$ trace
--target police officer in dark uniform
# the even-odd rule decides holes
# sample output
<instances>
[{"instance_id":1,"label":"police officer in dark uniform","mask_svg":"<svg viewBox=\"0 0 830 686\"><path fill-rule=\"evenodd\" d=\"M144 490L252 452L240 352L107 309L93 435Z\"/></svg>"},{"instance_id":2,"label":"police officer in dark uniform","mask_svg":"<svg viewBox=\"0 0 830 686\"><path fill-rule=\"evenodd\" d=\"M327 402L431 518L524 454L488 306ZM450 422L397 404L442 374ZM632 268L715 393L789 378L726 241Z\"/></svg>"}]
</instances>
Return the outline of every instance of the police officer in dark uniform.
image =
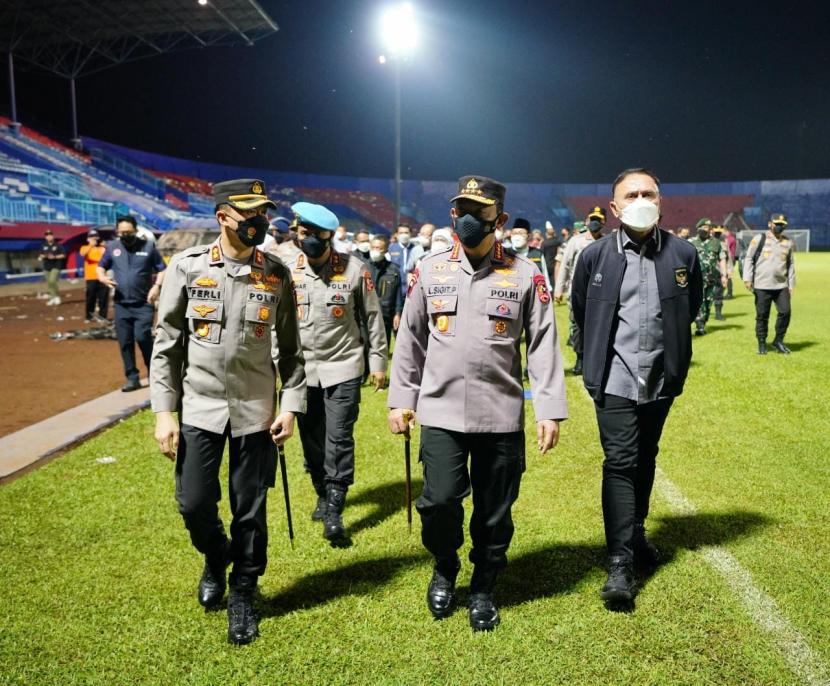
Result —
<instances>
[{"instance_id":1,"label":"police officer in dark uniform","mask_svg":"<svg viewBox=\"0 0 830 686\"><path fill-rule=\"evenodd\" d=\"M450 215L460 242L449 249L423 257L410 288L396 342L388 401L390 429L395 433L407 433L417 411L421 429L420 459L423 465L424 487L417 504L422 524L422 541L436 560L427 595L428 608L436 619L451 614L455 600L455 581L461 565L457 552L463 542L463 499L472 492L473 510L470 521L472 576L470 585L469 620L474 631L491 630L501 621L492 596L497 575L507 564L507 552L514 530L511 511L525 466L524 401L520 339L525 334L539 449L543 454L558 442L559 421L568 417L562 360L545 277L529 259L508 256L493 233L509 219L503 208L506 188L498 181L478 176L461 177Z\"/></svg>"},{"instance_id":2,"label":"police officer in dark uniform","mask_svg":"<svg viewBox=\"0 0 830 686\"><path fill-rule=\"evenodd\" d=\"M368 265L379 297L386 335L387 345L391 344L391 335L393 330L397 331L404 304L404 296L401 287L401 273L399 267L387 259L388 242L385 236L379 234L371 242Z\"/></svg>"},{"instance_id":3,"label":"police officer in dark uniform","mask_svg":"<svg viewBox=\"0 0 830 686\"><path fill-rule=\"evenodd\" d=\"M138 237L136 218L127 215L116 218L117 238L109 243L97 267L99 282L109 287L114 287L115 325L127 382L121 390L125 392L140 389L139 374L135 357L135 343L139 346L144 362L149 371L153 342L152 328L155 304L158 299L166 266L154 243ZM113 270L113 278L108 278L106 271Z\"/></svg>"},{"instance_id":4,"label":"police officer in dark uniform","mask_svg":"<svg viewBox=\"0 0 830 686\"><path fill-rule=\"evenodd\" d=\"M151 399L156 418L155 437L163 454L176 461L176 499L195 548L206 557L197 598L206 609L217 608L226 589L226 566L233 564L228 602L228 641L235 644L250 643L259 633L252 602L258 579L265 571L267 556L266 498L275 481L276 459L273 443L282 444L293 434L295 413L305 412L305 376L290 274L281 260L259 249L269 225L264 212L275 204L266 196L261 180L239 179L215 184L214 197L221 236L211 245L194 246L173 257L162 291L151 374ZM229 450L230 540L216 508L221 496L219 473L226 442ZM281 382L280 412L275 416L277 369Z\"/></svg>"}]
</instances>

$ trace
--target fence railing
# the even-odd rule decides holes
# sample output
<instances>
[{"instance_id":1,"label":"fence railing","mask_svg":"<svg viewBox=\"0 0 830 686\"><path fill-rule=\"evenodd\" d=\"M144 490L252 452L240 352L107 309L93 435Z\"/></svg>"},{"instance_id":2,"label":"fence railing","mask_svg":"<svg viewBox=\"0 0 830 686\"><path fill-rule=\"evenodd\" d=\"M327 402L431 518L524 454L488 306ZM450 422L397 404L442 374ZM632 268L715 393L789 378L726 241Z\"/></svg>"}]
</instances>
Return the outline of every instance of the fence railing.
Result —
<instances>
[{"instance_id":1,"label":"fence railing","mask_svg":"<svg viewBox=\"0 0 830 686\"><path fill-rule=\"evenodd\" d=\"M6 197L0 197L0 217L8 220L19 221L32 221L52 223L64 223L77 222L85 224L112 224L119 213L128 211L125 205L87 200L69 199L46 196L29 195L23 200L13 200Z\"/></svg>"}]
</instances>

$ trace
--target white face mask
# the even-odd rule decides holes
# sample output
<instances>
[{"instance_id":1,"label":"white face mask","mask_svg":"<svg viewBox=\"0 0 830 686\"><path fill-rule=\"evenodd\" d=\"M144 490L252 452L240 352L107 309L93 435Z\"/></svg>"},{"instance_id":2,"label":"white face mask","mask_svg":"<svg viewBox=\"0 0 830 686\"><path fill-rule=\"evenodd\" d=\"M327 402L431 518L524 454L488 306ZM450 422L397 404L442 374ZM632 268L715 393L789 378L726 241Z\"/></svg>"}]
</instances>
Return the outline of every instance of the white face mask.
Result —
<instances>
[{"instance_id":1,"label":"white face mask","mask_svg":"<svg viewBox=\"0 0 830 686\"><path fill-rule=\"evenodd\" d=\"M371 261L376 262L383 261L384 257L384 252L377 250L370 250L369 253Z\"/></svg>"},{"instance_id":2,"label":"white face mask","mask_svg":"<svg viewBox=\"0 0 830 686\"><path fill-rule=\"evenodd\" d=\"M527 238L522 235L511 236L511 243L513 248L519 250L523 249L527 244Z\"/></svg>"},{"instance_id":3,"label":"white face mask","mask_svg":"<svg viewBox=\"0 0 830 686\"><path fill-rule=\"evenodd\" d=\"M406 247L410 244L411 236L408 234L400 234L398 237L398 241L401 246Z\"/></svg>"},{"instance_id":4,"label":"white face mask","mask_svg":"<svg viewBox=\"0 0 830 686\"><path fill-rule=\"evenodd\" d=\"M370 243L368 242L359 242L361 243L357 243L356 247L360 252L364 253L368 253L370 250Z\"/></svg>"},{"instance_id":5,"label":"white face mask","mask_svg":"<svg viewBox=\"0 0 830 686\"><path fill-rule=\"evenodd\" d=\"M442 251L450 247L449 243L448 243L442 239L439 239L432 242L431 251L435 253Z\"/></svg>"},{"instance_id":6,"label":"white face mask","mask_svg":"<svg viewBox=\"0 0 830 686\"><path fill-rule=\"evenodd\" d=\"M646 231L652 228L657 222L659 218L659 207L649 200L639 197L634 201L623 209L620 217L623 224L636 231Z\"/></svg>"},{"instance_id":7,"label":"white face mask","mask_svg":"<svg viewBox=\"0 0 830 686\"><path fill-rule=\"evenodd\" d=\"M429 249L429 248L431 244L431 237L423 236L419 236L419 241L421 245L424 249Z\"/></svg>"}]
</instances>

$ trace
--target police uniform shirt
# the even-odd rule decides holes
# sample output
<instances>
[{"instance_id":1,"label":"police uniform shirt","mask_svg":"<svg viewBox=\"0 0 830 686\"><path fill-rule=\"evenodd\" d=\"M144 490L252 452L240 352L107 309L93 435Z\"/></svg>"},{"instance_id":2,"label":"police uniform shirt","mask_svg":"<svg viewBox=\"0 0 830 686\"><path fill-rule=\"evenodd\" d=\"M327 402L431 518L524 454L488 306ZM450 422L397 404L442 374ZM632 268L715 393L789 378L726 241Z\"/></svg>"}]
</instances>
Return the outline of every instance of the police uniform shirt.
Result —
<instances>
[{"instance_id":1,"label":"police uniform shirt","mask_svg":"<svg viewBox=\"0 0 830 686\"><path fill-rule=\"evenodd\" d=\"M123 304L137 304L146 302L148 293L154 282L154 274L165 270L166 266L154 243L138 238L130 249L119 238L109 243L98 265L105 270L113 269L113 278L116 283L114 301Z\"/></svg>"},{"instance_id":2,"label":"police uniform shirt","mask_svg":"<svg viewBox=\"0 0 830 686\"><path fill-rule=\"evenodd\" d=\"M521 257L509 257L498 242L475 270L460 245L423 258L407 297L393 357L388 404L391 408L416 409L420 424L465 433L503 433L524 430L524 394L520 345L523 330L526 335L528 368L536 420L566 418L568 414L561 352L545 278L533 264Z\"/></svg>"},{"instance_id":3,"label":"police uniform shirt","mask_svg":"<svg viewBox=\"0 0 830 686\"><path fill-rule=\"evenodd\" d=\"M590 231L586 231L575 236L566 244L562 258L559 273L557 277L554 291L557 296L564 294L566 292L570 294L572 279L578 257L587 246L596 240Z\"/></svg>"},{"instance_id":4,"label":"police uniform shirt","mask_svg":"<svg viewBox=\"0 0 830 686\"><path fill-rule=\"evenodd\" d=\"M291 265L291 275L294 285L297 315L305 361L305 368L308 384L325 388L362 376L364 372L363 344L359 323L360 319L365 319L369 338L369 366L371 372L386 372L388 351L384 325L374 283L365 264L359 259L331 250L331 256L318 272L310 266L304 253L297 254Z\"/></svg>"},{"instance_id":5,"label":"police uniform shirt","mask_svg":"<svg viewBox=\"0 0 830 686\"><path fill-rule=\"evenodd\" d=\"M65 250L55 241L52 243L45 242L41 248L40 253L42 260L43 270L48 271L54 269L61 269L65 256Z\"/></svg>"},{"instance_id":6,"label":"police uniform shirt","mask_svg":"<svg viewBox=\"0 0 830 686\"><path fill-rule=\"evenodd\" d=\"M743 279L754 284L754 288L765 290L777 290L785 288L793 289L795 285L794 244L792 240L784 236L776 237L768 231L761 252L754 264L752 263L760 242L760 236L756 235L751 241L745 257Z\"/></svg>"},{"instance_id":7,"label":"police uniform shirt","mask_svg":"<svg viewBox=\"0 0 830 686\"><path fill-rule=\"evenodd\" d=\"M218 240L213 245L196 246L174 256L162 287L150 373L152 407L155 412L177 410L181 404L181 422L220 435L230 422L231 435L236 437L267 430L274 419L276 394L276 368L282 383L281 410L302 413L306 407L306 388L303 360L288 269L275 257L255 248L248 262L230 261L225 258Z\"/></svg>"}]
</instances>

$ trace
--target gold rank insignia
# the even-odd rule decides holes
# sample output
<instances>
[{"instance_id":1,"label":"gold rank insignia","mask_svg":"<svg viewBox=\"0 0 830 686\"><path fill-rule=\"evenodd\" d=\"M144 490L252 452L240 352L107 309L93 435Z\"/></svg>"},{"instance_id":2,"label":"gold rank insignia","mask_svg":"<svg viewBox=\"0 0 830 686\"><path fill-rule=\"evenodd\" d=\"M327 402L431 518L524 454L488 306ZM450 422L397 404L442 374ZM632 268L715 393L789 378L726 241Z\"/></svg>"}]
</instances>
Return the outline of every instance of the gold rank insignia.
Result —
<instances>
[{"instance_id":1,"label":"gold rank insignia","mask_svg":"<svg viewBox=\"0 0 830 686\"><path fill-rule=\"evenodd\" d=\"M495 322L495 332L498 334L504 334L507 330L507 325L505 321L501 319L497 319Z\"/></svg>"},{"instance_id":2,"label":"gold rank insignia","mask_svg":"<svg viewBox=\"0 0 830 686\"><path fill-rule=\"evenodd\" d=\"M514 288L518 287L518 283L509 280L505 278L499 281L495 282L495 285L505 288Z\"/></svg>"},{"instance_id":3,"label":"gold rank insignia","mask_svg":"<svg viewBox=\"0 0 830 686\"><path fill-rule=\"evenodd\" d=\"M472 178L467 182L466 187L469 190L474 190L478 189L478 185L479 185L476 179Z\"/></svg>"},{"instance_id":4,"label":"gold rank insignia","mask_svg":"<svg viewBox=\"0 0 830 686\"><path fill-rule=\"evenodd\" d=\"M341 274L334 274L331 278L330 280L339 282L346 281L347 277Z\"/></svg>"},{"instance_id":5,"label":"gold rank insignia","mask_svg":"<svg viewBox=\"0 0 830 686\"><path fill-rule=\"evenodd\" d=\"M265 281L270 284L277 286L281 284L281 278L275 274L266 274L265 277Z\"/></svg>"},{"instance_id":6,"label":"gold rank insignia","mask_svg":"<svg viewBox=\"0 0 830 686\"><path fill-rule=\"evenodd\" d=\"M449 301L442 299L434 299L430 301L437 311L443 310L448 304L449 306Z\"/></svg>"},{"instance_id":7,"label":"gold rank insignia","mask_svg":"<svg viewBox=\"0 0 830 686\"><path fill-rule=\"evenodd\" d=\"M256 283L258 283L262 280L263 276L262 272L256 271L252 271L249 275L250 280Z\"/></svg>"},{"instance_id":8,"label":"gold rank insignia","mask_svg":"<svg viewBox=\"0 0 830 686\"><path fill-rule=\"evenodd\" d=\"M512 269L505 267L501 268L495 268L493 271L498 274L507 276L509 275L513 275L517 274L517 270Z\"/></svg>"},{"instance_id":9,"label":"gold rank insignia","mask_svg":"<svg viewBox=\"0 0 830 686\"><path fill-rule=\"evenodd\" d=\"M254 284L253 289L271 292L276 292L277 288L273 286L266 283L259 282Z\"/></svg>"},{"instance_id":10,"label":"gold rank insignia","mask_svg":"<svg viewBox=\"0 0 830 686\"><path fill-rule=\"evenodd\" d=\"M221 257L221 253L220 249L218 245L214 245L211 249L211 261L214 262L220 261Z\"/></svg>"},{"instance_id":11,"label":"gold rank insignia","mask_svg":"<svg viewBox=\"0 0 830 686\"><path fill-rule=\"evenodd\" d=\"M258 311L258 319L261 321L267 321L269 317L270 313L270 309L266 307L260 307Z\"/></svg>"},{"instance_id":12,"label":"gold rank insignia","mask_svg":"<svg viewBox=\"0 0 830 686\"><path fill-rule=\"evenodd\" d=\"M259 181L255 181L252 185L251 190L252 193L257 195L262 194L264 189L263 188Z\"/></svg>"},{"instance_id":13,"label":"gold rank insignia","mask_svg":"<svg viewBox=\"0 0 830 686\"><path fill-rule=\"evenodd\" d=\"M215 287L219 284L217 281L211 278L207 277L202 277L193 282L198 286L210 288Z\"/></svg>"},{"instance_id":14,"label":"gold rank insignia","mask_svg":"<svg viewBox=\"0 0 830 686\"><path fill-rule=\"evenodd\" d=\"M201 305L193 306L193 310L203 318L212 313L218 308L214 306Z\"/></svg>"},{"instance_id":15,"label":"gold rank insignia","mask_svg":"<svg viewBox=\"0 0 830 686\"><path fill-rule=\"evenodd\" d=\"M197 324L195 330L196 335L203 338L209 336L210 330L210 323L206 321L202 321Z\"/></svg>"},{"instance_id":16,"label":"gold rank insignia","mask_svg":"<svg viewBox=\"0 0 830 686\"><path fill-rule=\"evenodd\" d=\"M437 262L439 263L434 263L431 268L431 271L435 271L440 272L445 271L447 268L447 264L442 262Z\"/></svg>"},{"instance_id":17,"label":"gold rank insignia","mask_svg":"<svg viewBox=\"0 0 830 686\"><path fill-rule=\"evenodd\" d=\"M449 317L446 315L439 315L436 320L436 327L440 333L445 333L449 328Z\"/></svg>"}]
</instances>

